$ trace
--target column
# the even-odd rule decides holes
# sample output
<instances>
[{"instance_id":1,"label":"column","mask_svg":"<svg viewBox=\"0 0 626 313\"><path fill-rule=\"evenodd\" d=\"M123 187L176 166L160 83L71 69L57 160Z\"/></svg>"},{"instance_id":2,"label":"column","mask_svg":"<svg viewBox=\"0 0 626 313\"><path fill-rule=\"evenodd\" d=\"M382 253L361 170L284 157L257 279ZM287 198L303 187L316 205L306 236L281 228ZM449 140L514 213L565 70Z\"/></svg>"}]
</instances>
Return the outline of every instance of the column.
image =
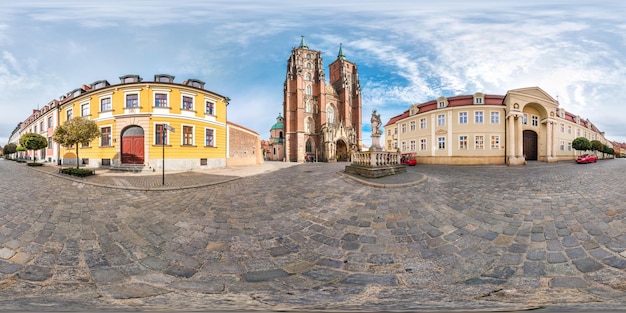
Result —
<instances>
[{"instance_id":1,"label":"column","mask_svg":"<svg viewBox=\"0 0 626 313\"><path fill-rule=\"evenodd\" d=\"M509 158L509 163L511 163L513 157L516 156L515 145L515 125L516 119L514 115L510 115L506 118L508 119L508 123L507 128L508 126L507 145L507 151Z\"/></svg>"},{"instance_id":2,"label":"column","mask_svg":"<svg viewBox=\"0 0 626 313\"><path fill-rule=\"evenodd\" d=\"M516 143L515 141L516 149L516 157L521 158L522 158L524 154L523 151L523 125L522 121L523 119L521 116L517 118L516 127Z\"/></svg>"},{"instance_id":3,"label":"column","mask_svg":"<svg viewBox=\"0 0 626 313\"><path fill-rule=\"evenodd\" d=\"M552 129L553 125L551 121L547 121L546 125L547 127L547 159L549 159L545 161L548 161L551 157L552 159L553 150L552 152L553 139L552 137L553 133Z\"/></svg>"}]
</instances>

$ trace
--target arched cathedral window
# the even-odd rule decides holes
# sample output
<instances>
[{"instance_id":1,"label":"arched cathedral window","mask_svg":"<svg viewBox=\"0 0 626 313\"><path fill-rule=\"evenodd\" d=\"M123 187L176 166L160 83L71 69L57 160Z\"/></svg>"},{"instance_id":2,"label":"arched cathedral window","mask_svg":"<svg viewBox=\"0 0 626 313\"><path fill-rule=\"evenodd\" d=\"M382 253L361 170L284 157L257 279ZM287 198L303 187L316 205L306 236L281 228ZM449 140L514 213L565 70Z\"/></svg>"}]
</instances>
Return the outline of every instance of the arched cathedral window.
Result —
<instances>
[{"instance_id":1,"label":"arched cathedral window","mask_svg":"<svg viewBox=\"0 0 626 313\"><path fill-rule=\"evenodd\" d=\"M307 85L306 88L306 93L307 95L311 95L312 93L312 87L309 85Z\"/></svg>"},{"instance_id":2,"label":"arched cathedral window","mask_svg":"<svg viewBox=\"0 0 626 313\"><path fill-rule=\"evenodd\" d=\"M311 133L311 119L309 118L308 117L305 121L305 133L307 133L307 134Z\"/></svg>"},{"instance_id":3,"label":"arched cathedral window","mask_svg":"<svg viewBox=\"0 0 626 313\"><path fill-rule=\"evenodd\" d=\"M334 109L330 103L327 106L326 113L327 115L326 120L327 118L327 123L332 124L334 124L335 120L335 114Z\"/></svg>"},{"instance_id":4,"label":"arched cathedral window","mask_svg":"<svg viewBox=\"0 0 626 313\"><path fill-rule=\"evenodd\" d=\"M305 77L305 80L310 81L311 79L311 74L309 74L307 73Z\"/></svg>"},{"instance_id":5,"label":"arched cathedral window","mask_svg":"<svg viewBox=\"0 0 626 313\"><path fill-rule=\"evenodd\" d=\"M312 105L310 100L307 100L305 106L305 112L310 113L312 112Z\"/></svg>"}]
</instances>

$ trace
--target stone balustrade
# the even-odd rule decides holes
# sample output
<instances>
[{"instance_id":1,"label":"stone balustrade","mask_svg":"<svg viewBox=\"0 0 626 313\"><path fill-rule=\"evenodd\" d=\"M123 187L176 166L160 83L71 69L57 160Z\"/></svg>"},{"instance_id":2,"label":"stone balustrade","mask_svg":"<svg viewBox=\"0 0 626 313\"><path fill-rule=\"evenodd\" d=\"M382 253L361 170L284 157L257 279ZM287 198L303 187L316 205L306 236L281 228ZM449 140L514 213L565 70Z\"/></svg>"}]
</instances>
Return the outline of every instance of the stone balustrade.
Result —
<instances>
[{"instance_id":1,"label":"stone balustrade","mask_svg":"<svg viewBox=\"0 0 626 313\"><path fill-rule=\"evenodd\" d=\"M353 153L352 158L352 165L362 166L367 167L376 167L395 166L400 165L400 160L401 156L399 152L376 151L365 151L361 152L357 152Z\"/></svg>"}]
</instances>

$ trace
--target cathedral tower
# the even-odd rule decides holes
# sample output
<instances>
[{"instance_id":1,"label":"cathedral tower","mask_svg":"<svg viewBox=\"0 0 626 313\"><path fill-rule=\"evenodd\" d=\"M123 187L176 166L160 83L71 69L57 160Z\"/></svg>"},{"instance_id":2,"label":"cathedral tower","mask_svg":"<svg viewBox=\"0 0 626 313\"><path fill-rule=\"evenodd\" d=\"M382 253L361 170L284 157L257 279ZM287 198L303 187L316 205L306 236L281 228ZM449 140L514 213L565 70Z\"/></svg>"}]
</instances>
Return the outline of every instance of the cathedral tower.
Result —
<instances>
[{"instance_id":1,"label":"cathedral tower","mask_svg":"<svg viewBox=\"0 0 626 313\"><path fill-rule=\"evenodd\" d=\"M314 159L321 161L349 161L352 152L360 150L362 139L361 97L357 66L353 63L347 60L340 45L337 59L330 64L330 84L326 83L321 52L309 49L303 37L298 48L293 48L287 64L287 71L284 86L284 97L283 110L286 160L294 162L301 162Z\"/></svg>"}]
</instances>

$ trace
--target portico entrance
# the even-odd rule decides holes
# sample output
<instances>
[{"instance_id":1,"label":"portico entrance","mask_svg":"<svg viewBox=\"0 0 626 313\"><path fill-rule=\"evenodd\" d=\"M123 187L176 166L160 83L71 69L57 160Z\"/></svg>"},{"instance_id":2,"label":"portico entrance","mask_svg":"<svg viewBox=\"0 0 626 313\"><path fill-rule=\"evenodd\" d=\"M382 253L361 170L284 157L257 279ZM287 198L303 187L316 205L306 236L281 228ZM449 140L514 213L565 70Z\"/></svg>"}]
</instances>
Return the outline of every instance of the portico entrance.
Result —
<instances>
[{"instance_id":1,"label":"portico entrance","mask_svg":"<svg viewBox=\"0 0 626 313\"><path fill-rule=\"evenodd\" d=\"M336 144L336 153L337 161L349 161L350 155L349 157L348 148L346 144L344 140L338 140Z\"/></svg>"}]
</instances>

